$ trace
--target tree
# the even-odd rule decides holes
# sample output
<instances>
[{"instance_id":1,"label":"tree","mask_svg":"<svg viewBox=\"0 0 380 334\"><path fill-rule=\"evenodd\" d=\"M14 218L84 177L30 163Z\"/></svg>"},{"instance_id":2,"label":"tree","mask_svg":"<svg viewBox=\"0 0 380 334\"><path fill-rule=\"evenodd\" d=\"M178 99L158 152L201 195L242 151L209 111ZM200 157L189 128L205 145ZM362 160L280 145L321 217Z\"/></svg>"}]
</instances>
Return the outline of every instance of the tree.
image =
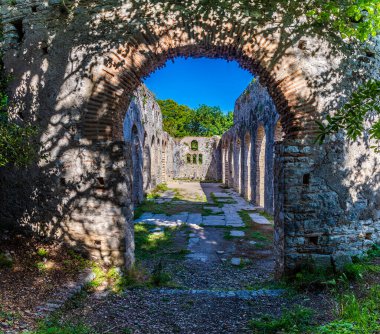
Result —
<instances>
[{"instance_id":1,"label":"tree","mask_svg":"<svg viewBox=\"0 0 380 334\"><path fill-rule=\"evenodd\" d=\"M326 116L326 125L318 121L319 131L318 139L321 144L326 136L334 133L342 129L346 131L347 137L352 140L357 140L365 131L365 124L369 123L369 137L377 141L378 145L372 147L378 152L380 152L380 80L369 80L361 85L352 95L346 104L332 116ZM336 29L342 37L350 40L363 42L379 34L380 30L380 0L367 0L325 1L317 0L315 3L315 8L308 11L307 15L315 21L328 26L331 30Z\"/></svg>"},{"instance_id":2,"label":"tree","mask_svg":"<svg viewBox=\"0 0 380 334\"><path fill-rule=\"evenodd\" d=\"M165 131L175 138L182 138L186 136L204 136L209 137L215 135L221 135L233 125L233 113L224 114L219 107L213 107L202 105L195 110L191 109L187 106L181 105L172 100L157 100L163 116L163 126Z\"/></svg>"},{"instance_id":3,"label":"tree","mask_svg":"<svg viewBox=\"0 0 380 334\"><path fill-rule=\"evenodd\" d=\"M320 132L318 138L319 142L322 143L326 136L334 133L342 129L346 131L347 137L352 140L357 140L359 136L361 136L365 130L365 123L372 123L369 132L370 139L374 139L380 144L380 81L373 80L369 80L355 91L348 102L337 112L332 116L327 116L327 126L320 122L318 122ZM372 147L378 152L380 152L380 147L378 145Z\"/></svg>"}]
</instances>

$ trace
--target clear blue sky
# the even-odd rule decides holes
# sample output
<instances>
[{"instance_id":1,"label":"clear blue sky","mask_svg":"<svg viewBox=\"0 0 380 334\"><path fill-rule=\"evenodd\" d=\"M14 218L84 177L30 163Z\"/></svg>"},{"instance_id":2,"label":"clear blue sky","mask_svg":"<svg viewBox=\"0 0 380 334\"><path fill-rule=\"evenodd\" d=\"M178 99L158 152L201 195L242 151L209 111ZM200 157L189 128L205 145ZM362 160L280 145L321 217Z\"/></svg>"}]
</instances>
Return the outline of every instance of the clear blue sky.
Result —
<instances>
[{"instance_id":1,"label":"clear blue sky","mask_svg":"<svg viewBox=\"0 0 380 334\"><path fill-rule=\"evenodd\" d=\"M230 62L220 59L198 58L176 58L173 63L171 60L167 62L165 67L153 73L145 80L145 84L155 94L158 99L172 99L181 104L187 105L191 108L195 108L202 104L213 106L219 106L224 112L233 111L235 101L241 94L250 82L253 77L249 72L240 68L237 62Z\"/></svg>"}]
</instances>

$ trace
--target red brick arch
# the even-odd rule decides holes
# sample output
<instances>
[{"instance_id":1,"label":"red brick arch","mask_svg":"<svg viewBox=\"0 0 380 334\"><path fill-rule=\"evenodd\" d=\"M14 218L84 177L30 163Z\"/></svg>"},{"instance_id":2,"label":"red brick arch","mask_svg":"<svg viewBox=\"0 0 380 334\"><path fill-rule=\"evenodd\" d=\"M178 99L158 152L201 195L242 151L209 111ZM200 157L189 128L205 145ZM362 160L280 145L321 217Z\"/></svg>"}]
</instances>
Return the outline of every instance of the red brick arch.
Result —
<instances>
[{"instance_id":1,"label":"red brick arch","mask_svg":"<svg viewBox=\"0 0 380 334\"><path fill-rule=\"evenodd\" d=\"M82 124L83 136L87 139L97 141L122 139L122 122L129 104L132 93L140 84L142 79L158 68L163 66L168 59L172 59L178 56L221 58L228 60L236 60L243 68L260 77L261 84L267 87L272 96L281 117L282 124L287 138L292 139L303 138L314 134L316 129L314 120L316 112L316 105L313 92L309 87L308 81L298 63L296 57L290 52L283 52L283 56L278 54L279 42L275 37L267 37L256 35L243 27L230 24L224 24L213 29L219 34L212 33L202 26L191 26L185 24L172 30L164 27L150 27L148 34L139 33L117 49L107 52L103 57L104 63L93 76L94 88L86 109Z\"/></svg>"}]
</instances>

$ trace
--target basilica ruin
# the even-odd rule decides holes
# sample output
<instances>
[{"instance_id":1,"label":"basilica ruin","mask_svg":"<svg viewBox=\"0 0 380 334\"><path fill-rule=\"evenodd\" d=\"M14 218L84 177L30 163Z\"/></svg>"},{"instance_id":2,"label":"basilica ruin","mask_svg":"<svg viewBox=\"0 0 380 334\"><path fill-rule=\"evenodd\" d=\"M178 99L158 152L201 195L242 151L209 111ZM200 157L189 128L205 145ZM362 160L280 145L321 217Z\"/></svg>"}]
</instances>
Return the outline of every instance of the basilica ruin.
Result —
<instances>
[{"instance_id":1,"label":"basilica ruin","mask_svg":"<svg viewBox=\"0 0 380 334\"><path fill-rule=\"evenodd\" d=\"M290 272L305 264L338 268L380 241L380 171L379 156L369 148L372 144L368 137L356 143L347 142L342 133L332 136L320 146L315 140L318 129L316 122L339 108L356 85L369 78L379 78L379 40L369 43L370 52L340 47L336 42L311 33L304 26L303 18L288 19L285 14L262 10L255 23L238 6L231 12L210 11L198 16L197 1L189 2L186 12L152 1L86 1L34 0L2 5L3 44L5 69L13 76L10 84L12 117L19 122L31 121L38 126L42 160L28 170L3 169L0 174L1 184L9 191L1 193L0 224L10 227L17 225L43 235L61 238L105 263L130 267L134 261L133 209L152 188L171 179L221 181L275 216L274 244L277 274ZM161 113L151 94L141 83L146 76L177 56L221 58L236 61L257 78L236 101L233 127L220 138L172 138L163 131Z\"/></svg>"}]
</instances>

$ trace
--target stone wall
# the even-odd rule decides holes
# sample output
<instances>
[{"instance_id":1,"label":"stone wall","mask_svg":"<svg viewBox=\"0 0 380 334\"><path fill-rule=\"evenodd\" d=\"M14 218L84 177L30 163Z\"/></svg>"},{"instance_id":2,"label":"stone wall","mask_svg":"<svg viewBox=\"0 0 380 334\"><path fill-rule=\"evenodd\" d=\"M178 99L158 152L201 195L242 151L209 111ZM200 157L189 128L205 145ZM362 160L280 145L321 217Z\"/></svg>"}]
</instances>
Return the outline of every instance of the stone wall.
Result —
<instances>
[{"instance_id":1,"label":"stone wall","mask_svg":"<svg viewBox=\"0 0 380 334\"><path fill-rule=\"evenodd\" d=\"M130 143L132 147L133 179L133 202L140 203L143 199L145 194L159 184L167 182L173 178L173 151L175 146L175 142L163 129L162 116L160 108L153 94L147 89L145 85L141 85L135 92L124 121L124 136L125 142Z\"/></svg>"},{"instance_id":2,"label":"stone wall","mask_svg":"<svg viewBox=\"0 0 380 334\"><path fill-rule=\"evenodd\" d=\"M318 162L311 170L296 162L294 157L300 157L311 166L309 155L315 149L306 145L285 148L283 144L284 132L274 103L267 90L255 79L236 101L234 115L234 126L222 136L223 183L233 188L248 200L263 208L267 212L275 215L276 226L275 241L281 239L281 235L285 235L284 245L287 250L293 249L294 266L299 261L300 255L309 262L325 266L333 266L337 269L341 269L343 264L351 261L351 257L359 255L375 243L380 243L379 196L379 170L376 153L368 148L368 138L358 143L347 143L342 134L330 138L326 146L327 154L320 148ZM313 210L304 208L297 202L292 203L293 196L289 196L287 218L290 223L285 232L278 222L283 219L284 209L283 188L295 181L295 177L302 180L302 198L312 198L314 202ZM281 167L284 158L292 167L290 174L286 174ZM324 228L318 230L317 223L321 218L325 223ZM276 251L281 251L277 244ZM318 194L323 190L324 196ZM313 214L310 219L309 212Z\"/></svg>"},{"instance_id":3,"label":"stone wall","mask_svg":"<svg viewBox=\"0 0 380 334\"><path fill-rule=\"evenodd\" d=\"M223 182L233 188L248 200L262 207L269 213L274 214L274 189L273 185L274 161L274 142L282 140L283 135L282 128L278 118L280 118L273 101L266 88L260 85L258 79L255 79L246 89L237 100L235 104L234 117L234 126L222 136L223 158Z\"/></svg>"},{"instance_id":4,"label":"stone wall","mask_svg":"<svg viewBox=\"0 0 380 334\"><path fill-rule=\"evenodd\" d=\"M220 137L215 136L210 138L204 137L186 137L176 141L174 149L174 179L185 180L195 180L220 181L222 177L221 172L221 162Z\"/></svg>"},{"instance_id":5,"label":"stone wall","mask_svg":"<svg viewBox=\"0 0 380 334\"><path fill-rule=\"evenodd\" d=\"M220 137L216 136L210 138L204 137L187 137L180 139L175 139L171 137L163 130L162 115L160 108L152 92L149 91L145 85L141 85L135 92L124 121L124 136L125 142L131 145L132 153L133 177L133 201L137 203L141 202L146 194L157 185L174 179L187 180L198 180L221 181L221 162Z\"/></svg>"},{"instance_id":6,"label":"stone wall","mask_svg":"<svg viewBox=\"0 0 380 334\"><path fill-rule=\"evenodd\" d=\"M283 8L272 8L282 3L266 2L267 10L259 7L262 2L246 2L250 10L241 9L240 4L201 14L197 1L182 1L169 5L147 0L136 1L104 0L65 1L66 6L59 0L17 0L11 2L4 0L1 7L2 23L5 39L3 44L5 68L13 77L10 87L12 117L19 121L30 121L39 126L42 159L27 171L2 168L0 178L3 189L0 200L0 222L10 224L22 224L42 233L50 232L84 248L88 253L116 263L124 262L128 265L133 262L133 229L131 223L132 167L128 166L132 152L124 141L123 122L134 92L147 75L177 56L222 58L239 62L241 66L259 77L262 85L266 87L276 107L285 134L281 145L277 147L274 167L277 268L278 274L293 270L306 262L339 265L353 255L362 253L374 242L379 240L379 157L368 148L373 144L367 137L359 144L347 143L341 135L332 137L322 146L315 144L317 121L338 109L357 85L370 78L380 78L380 47L378 39L363 45L351 45L307 27L307 20ZM234 160L235 180L240 180L238 166L241 155ZM257 13L257 22L246 14ZM238 182L238 189L244 186L243 182Z\"/></svg>"}]
</instances>

